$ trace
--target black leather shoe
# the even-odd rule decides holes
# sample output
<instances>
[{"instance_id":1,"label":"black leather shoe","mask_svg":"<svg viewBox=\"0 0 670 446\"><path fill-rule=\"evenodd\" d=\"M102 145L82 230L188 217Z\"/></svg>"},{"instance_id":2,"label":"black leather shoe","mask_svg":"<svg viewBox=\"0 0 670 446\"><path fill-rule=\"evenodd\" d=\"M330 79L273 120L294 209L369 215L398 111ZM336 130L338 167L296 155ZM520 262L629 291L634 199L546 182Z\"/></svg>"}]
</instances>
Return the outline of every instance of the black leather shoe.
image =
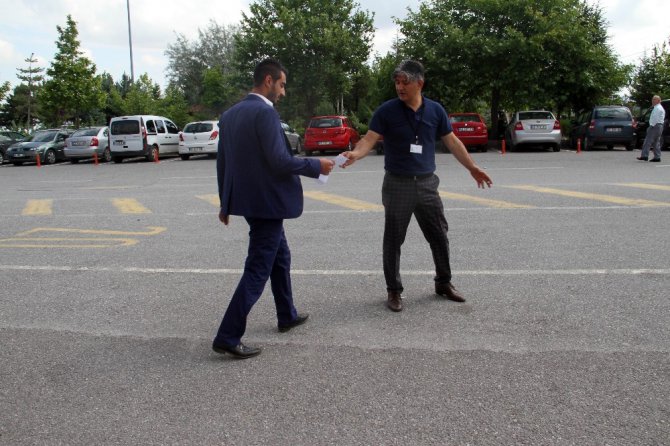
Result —
<instances>
[{"instance_id":1,"label":"black leather shoe","mask_svg":"<svg viewBox=\"0 0 670 446\"><path fill-rule=\"evenodd\" d=\"M285 325L278 325L278 328L279 332L286 332L297 326L301 325L305 323L309 316L308 314L298 314L295 320Z\"/></svg>"},{"instance_id":2,"label":"black leather shoe","mask_svg":"<svg viewBox=\"0 0 670 446\"><path fill-rule=\"evenodd\" d=\"M403 310L401 293L393 291L388 291L387 307L394 312L399 312Z\"/></svg>"},{"instance_id":3,"label":"black leather shoe","mask_svg":"<svg viewBox=\"0 0 670 446\"><path fill-rule=\"evenodd\" d=\"M459 293L451 283L435 283L435 291L437 295L443 296L450 300L457 302L465 302L465 298Z\"/></svg>"},{"instance_id":4,"label":"black leather shoe","mask_svg":"<svg viewBox=\"0 0 670 446\"><path fill-rule=\"evenodd\" d=\"M261 348L245 346L244 344L240 343L236 346L232 346L221 344L213 344L212 349L216 352L222 354L228 353L238 359L246 359L255 356L259 355L261 352Z\"/></svg>"},{"instance_id":5,"label":"black leather shoe","mask_svg":"<svg viewBox=\"0 0 670 446\"><path fill-rule=\"evenodd\" d=\"M648 161L650 162L661 162L661 159L659 158L654 158L650 160Z\"/></svg>"},{"instance_id":6,"label":"black leather shoe","mask_svg":"<svg viewBox=\"0 0 670 446\"><path fill-rule=\"evenodd\" d=\"M637 157L636 159L642 161L648 161L648 157L639 156L641 157Z\"/></svg>"}]
</instances>

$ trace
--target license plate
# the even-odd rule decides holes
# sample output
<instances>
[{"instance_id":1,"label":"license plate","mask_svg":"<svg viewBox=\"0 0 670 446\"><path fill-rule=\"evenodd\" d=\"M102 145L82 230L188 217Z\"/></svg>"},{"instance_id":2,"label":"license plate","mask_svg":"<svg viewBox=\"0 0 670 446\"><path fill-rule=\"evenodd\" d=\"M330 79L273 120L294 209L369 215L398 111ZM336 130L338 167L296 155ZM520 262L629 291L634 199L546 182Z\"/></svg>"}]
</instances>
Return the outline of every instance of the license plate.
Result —
<instances>
[{"instance_id":1,"label":"license plate","mask_svg":"<svg viewBox=\"0 0 670 446\"><path fill-rule=\"evenodd\" d=\"M19 158L25 156L21 154L14 154L13 157L15 158Z\"/></svg>"},{"instance_id":2,"label":"license plate","mask_svg":"<svg viewBox=\"0 0 670 446\"><path fill-rule=\"evenodd\" d=\"M201 147L191 147L190 149L189 147L189 152L200 152L204 149Z\"/></svg>"},{"instance_id":3,"label":"license plate","mask_svg":"<svg viewBox=\"0 0 670 446\"><path fill-rule=\"evenodd\" d=\"M616 133L622 132L622 128L620 127L608 127L604 130L607 132Z\"/></svg>"},{"instance_id":4,"label":"license plate","mask_svg":"<svg viewBox=\"0 0 670 446\"><path fill-rule=\"evenodd\" d=\"M333 143L330 141L320 141L316 144L321 145L330 145Z\"/></svg>"},{"instance_id":5,"label":"license plate","mask_svg":"<svg viewBox=\"0 0 670 446\"><path fill-rule=\"evenodd\" d=\"M124 140L115 140L113 143L113 145L118 146L122 146L126 143L125 142Z\"/></svg>"},{"instance_id":6,"label":"license plate","mask_svg":"<svg viewBox=\"0 0 670 446\"><path fill-rule=\"evenodd\" d=\"M474 130L474 128L466 127L460 129L461 132L473 132Z\"/></svg>"},{"instance_id":7,"label":"license plate","mask_svg":"<svg viewBox=\"0 0 670 446\"><path fill-rule=\"evenodd\" d=\"M531 125L531 130L546 130L547 128L547 126L545 125Z\"/></svg>"},{"instance_id":8,"label":"license plate","mask_svg":"<svg viewBox=\"0 0 670 446\"><path fill-rule=\"evenodd\" d=\"M83 146L87 145L87 142L85 141L73 141L72 144L72 146Z\"/></svg>"}]
</instances>

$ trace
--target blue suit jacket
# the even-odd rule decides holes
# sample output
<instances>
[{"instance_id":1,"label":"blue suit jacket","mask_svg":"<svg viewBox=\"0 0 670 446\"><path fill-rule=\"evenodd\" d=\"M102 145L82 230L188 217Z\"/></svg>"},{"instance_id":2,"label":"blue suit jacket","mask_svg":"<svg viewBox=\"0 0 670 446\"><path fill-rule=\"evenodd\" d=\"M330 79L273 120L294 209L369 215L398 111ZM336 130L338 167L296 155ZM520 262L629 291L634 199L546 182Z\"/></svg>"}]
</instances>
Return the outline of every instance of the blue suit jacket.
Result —
<instances>
[{"instance_id":1,"label":"blue suit jacket","mask_svg":"<svg viewBox=\"0 0 670 446\"><path fill-rule=\"evenodd\" d=\"M286 141L286 137L281 127L279 116L274 108L255 95L249 93L247 97L222 114L219 123L220 133L217 160L218 185L221 208L224 214L256 218L277 219L295 218L301 215L303 210L303 193L299 175L317 178L320 172L320 162L316 159L303 159L294 157Z\"/></svg>"}]
</instances>

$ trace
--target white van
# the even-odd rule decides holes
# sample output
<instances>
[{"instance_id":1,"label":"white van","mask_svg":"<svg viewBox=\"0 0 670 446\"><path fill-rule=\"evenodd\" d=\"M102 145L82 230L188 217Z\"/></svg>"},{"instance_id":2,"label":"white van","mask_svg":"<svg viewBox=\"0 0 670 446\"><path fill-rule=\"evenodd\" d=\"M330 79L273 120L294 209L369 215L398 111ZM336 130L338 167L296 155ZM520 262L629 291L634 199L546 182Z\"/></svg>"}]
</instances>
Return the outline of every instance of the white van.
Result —
<instances>
[{"instance_id":1,"label":"white van","mask_svg":"<svg viewBox=\"0 0 670 446\"><path fill-rule=\"evenodd\" d=\"M160 156L167 154L178 154L179 148L179 129L171 120L160 116L144 115L115 117L111 119L109 127L109 143L112 159L116 163L121 163L123 158L143 156L148 161L154 161Z\"/></svg>"}]
</instances>

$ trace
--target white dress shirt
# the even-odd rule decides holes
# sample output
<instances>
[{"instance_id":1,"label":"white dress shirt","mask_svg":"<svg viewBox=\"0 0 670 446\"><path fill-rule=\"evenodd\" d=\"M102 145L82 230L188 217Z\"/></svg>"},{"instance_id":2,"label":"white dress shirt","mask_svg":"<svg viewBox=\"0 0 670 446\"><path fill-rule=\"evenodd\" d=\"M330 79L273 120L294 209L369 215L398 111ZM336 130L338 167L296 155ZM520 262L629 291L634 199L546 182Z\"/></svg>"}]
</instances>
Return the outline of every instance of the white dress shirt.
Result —
<instances>
[{"instance_id":1,"label":"white dress shirt","mask_svg":"<svg viewBox=\"0 0 670 446\"><path fill-rule=\"evenodd\" d=\"M653 127L658 124L663 124L665 117L665 111L660 103L654 106L651 113L649 121L649 125Z\"/></svg>"}]
</instances>

